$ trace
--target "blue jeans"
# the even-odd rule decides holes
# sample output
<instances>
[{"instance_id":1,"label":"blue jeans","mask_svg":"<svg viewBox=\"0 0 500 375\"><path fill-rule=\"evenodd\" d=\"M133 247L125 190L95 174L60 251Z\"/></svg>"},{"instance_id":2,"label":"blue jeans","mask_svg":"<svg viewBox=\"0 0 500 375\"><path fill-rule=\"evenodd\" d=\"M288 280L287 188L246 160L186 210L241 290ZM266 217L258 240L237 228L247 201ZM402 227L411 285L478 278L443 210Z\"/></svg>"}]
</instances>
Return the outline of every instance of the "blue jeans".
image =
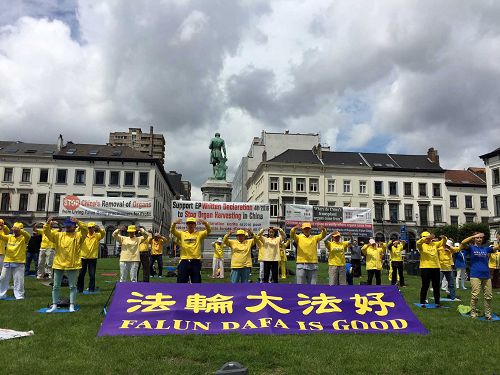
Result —
<instances>
[{"instance_id":1,"label":"blue jeans","mask_svg":"<svg viewBox=\"0 0 500 375\"><path fill-rule=\"evenodd\" d=\"M25 274L25 275L29 275L30 267L32 261L34 262L35 268L35 276L37 273L38 267L39 253L33 253L27 252L26 255Z\"/></svg>"},{"instance_id":2,"label":"blue jeans","mask_svg":"<svg viewBox=\"0 0 500 375\"><path fill-rule=\"evenodd\" d=\"M231 272L230 279L231 283L247 283L251 272L251 267L246 267L244 268L236 268L231 270Z\"/></svg>"},{"instance_id":3,"label":"blue jeans","mask_svg":"<svg viewBox=\"0 0 500 375\"><path fill-rule=\"evenodd\" d=\"M441 280L444 276L445 277L448 283L448 288L450 296L450 299L455 299L455 285L454 280L455 282L453 275L453 271L441 271Z\"/></svg>"}]
</instances>

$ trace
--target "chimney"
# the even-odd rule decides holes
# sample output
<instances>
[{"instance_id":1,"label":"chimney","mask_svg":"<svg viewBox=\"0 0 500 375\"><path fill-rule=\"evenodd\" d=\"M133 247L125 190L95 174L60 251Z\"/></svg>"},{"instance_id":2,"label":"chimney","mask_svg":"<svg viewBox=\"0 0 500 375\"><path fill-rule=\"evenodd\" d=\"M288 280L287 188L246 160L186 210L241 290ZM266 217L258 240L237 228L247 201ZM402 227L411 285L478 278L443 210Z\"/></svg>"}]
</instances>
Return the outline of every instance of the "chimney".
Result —
<instances>
[{"instance_id":1,"label":"chimney","mask_svg":"<svg viewBox=\"0 0 500 375\"><path fill-rule=\"evenodd\" d=\"M58 151L62 151L61 150L63 147L63 138L62 134L59 134L58 140L57 143L57 147Z\"/></svg>"},{"instance_id":2,"label":"chimney","mask_svg":"<svg viewBox=\"0 0 500 375\"><path fill-rule=\"evenodd\" d=\"M153 155L153 126L150 126L150 139L149 156L152 157Z\"/></svg>"},{"instance_id":3,"label":"chimney","mask_svg":"<svg viewBox=\"0 0 500 375\"><path fill-rule=\"evenodd\" d=\"M438 150L436 150L432 147L428 149L427 154L428 159L433 163L439 164L439 157Z\"/></svg>"},{"instance_id":4,"label":"chimney","mask_svg":"<svg viewBox=\"0 0 500 375\"><path fill-rule=\"evenodd\" d=\"M262 162L266 162L267 160L267 151L263 151L262 154Z\"/></svg>"}]
</instances>

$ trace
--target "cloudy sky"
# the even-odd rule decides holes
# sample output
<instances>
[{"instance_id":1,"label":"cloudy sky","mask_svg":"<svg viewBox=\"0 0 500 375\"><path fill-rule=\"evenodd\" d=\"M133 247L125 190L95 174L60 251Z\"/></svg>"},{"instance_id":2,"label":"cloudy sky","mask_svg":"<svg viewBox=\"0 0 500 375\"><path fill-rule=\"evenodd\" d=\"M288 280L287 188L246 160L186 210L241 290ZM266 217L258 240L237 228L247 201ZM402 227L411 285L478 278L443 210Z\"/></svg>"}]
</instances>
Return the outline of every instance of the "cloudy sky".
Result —
<instances>
[{"instance_id":1,"label":"cloudy sky","mask_svg":"<svg viewBox=\"0 0 500 375\"><path fill-rule=\"evenodd\" d=\"M500 2L489 0L375 0L260 1L256 0L162 0L122 1L32 0L16 1L0 0L0 130L2 139L55 143L58 134L62 133L65 139L81 143L106 143L109 132L153 124L156 131L164 133L167 144L167 170L175 169L192 181L196 192L211 172L208 157L208 140L219 130L227 143L230 162L230 179L241 157L247 153L252 139L263 131L319 132L323 143L335 150L411 153L424 153L431 145L439 150L443 168L458 168L482 165L477 156L500 146Z\"/></svg>"}]
</instances>

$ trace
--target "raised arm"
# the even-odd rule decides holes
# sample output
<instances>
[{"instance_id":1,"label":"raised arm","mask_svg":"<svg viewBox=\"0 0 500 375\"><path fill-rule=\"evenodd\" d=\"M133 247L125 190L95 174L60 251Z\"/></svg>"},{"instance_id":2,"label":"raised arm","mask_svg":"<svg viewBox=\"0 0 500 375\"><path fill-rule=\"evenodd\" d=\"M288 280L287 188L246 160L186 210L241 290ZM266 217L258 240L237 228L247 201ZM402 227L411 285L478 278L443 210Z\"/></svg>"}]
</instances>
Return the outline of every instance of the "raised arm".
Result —
<instances>
[{"instance_id":1,"label":"raised arm","mask_svg":"<svg viewBox=\"0 0 500 375\"><path fill-rule=\"evenodd\" d=\"M123 236L122 236L119 234L122 228L124 227L116 229L112 234L112 237L118 242L121 244L123 240Z\"/></svg>"},{"instance_id":2,"label":"raised arm","mask_svg":"<svg viewBox=\"0 0 500 375\"><path fill-rule=\"evenodd\" d=\"M477 233L477 234L470 236L464 239L461 243L460 248L462 249L466 249L469 247L469 243L474 239L478 237L484 236L485 235L481 233Z\"/></svg>"},{"instance_id":3,"label":"raised arm","mask_svg":"<svg viewBox=\"0 0 500 375\"><path fill-rule=\"evenodd\" d=\"M43 233L47 238L49 241L53 242L57 242L57 237L58 239L59 232L56 232L52 231L52 229L51 225L53 222L52 217L49 217L46 223L44 224L43 229Z\"/></svg>"},{"instance_id":4,"label":"raised arm","mask_svg":"<svg viewBox=\"0 0 500 375\"><path fill-rule=\"evenodd\" d=\"M297 239L296 230L298 229L299 225L297 225L293 227L290 232L290 236L292 240L292 241L296 241Z\"/></svg>"},{"instance_id":5,"label":"raised arm","mask_svg":"<svg viewBox=\"0 0 500 375\"><path fill-rule=\"evenodd\" d=\"M227 232L223 238L223 242L226 246L230 247L230 242L229 238L234 232L234 230L230 230L232 231Z\"/></svg>"},{"instance_id":6,"label":"raised arm","mask_svg":"<svg viewBox=\"0 0 500 375\"><path fill-rule=\"evenodd\" d=\"M209 235L211 233L211 229L210 225L207 221L203 220L200 220L200 221L205 227L206 235Z\"/></svg>"},{"instance_id":7,"label":"raised arm","mask_svg":"<svg viewBox=\"0 0 500 375\"><path fill-rule=\"evenodd\" d=\"M177 219L177 220L173 222L170 229L170 233L174 236L178 238L182 237L181 236L180 232L176 229L177 223L178 225L181 221L181 219Z\"/></svg>"},{"instance_id":8,"label":"raised arm","mask_svg":"<svg viewBox=\"0 0 500 375\"><path fill-rule=\"evenodd\" d=\"M30 240L31 235L26 231L23 229L21 232L21 234L24 238L26 243Z\"/></svg>"}]
</instances>

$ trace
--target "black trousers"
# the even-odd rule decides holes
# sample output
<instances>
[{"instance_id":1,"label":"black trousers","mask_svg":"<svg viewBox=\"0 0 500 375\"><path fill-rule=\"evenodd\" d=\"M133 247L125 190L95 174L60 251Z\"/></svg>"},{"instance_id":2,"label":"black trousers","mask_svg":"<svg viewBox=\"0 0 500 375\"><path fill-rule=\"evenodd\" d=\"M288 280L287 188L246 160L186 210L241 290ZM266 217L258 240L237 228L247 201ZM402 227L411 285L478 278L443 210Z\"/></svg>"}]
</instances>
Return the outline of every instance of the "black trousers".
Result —
<instances>
[{"instance_id":1,"label":"black trousers","mask_svg":"<svg viewBox=\"0 0 500 375\"><path fill-rule=\"evenodd\" d=\"M353 278L354 277L361 277L361 259L351 259L352 271Z\"/></svg>"},{"instance_id":2,"label":"black trousers","mask_svg":"<svg viewBox=\"0 0 500 375\"><path fill-rule=\"evenodd\" d=\"M189 283L187 282L196 283L201 283L201 260L197 259L183 259L179 264L177 268L178 274L177 279L177 283Z\"/></svg>"},{"instance_id":3,"label":"black trousers","mask_svg":"<svg viewBox=\"0 0 500 375\"><path fill-rule=\"evenodd\" d=\"M88 268L89 276L89 285L88 289L92 292L95 291L95 277L96 271L97 259L82 259L82 267L79 274L77 282L77 288L80 293L83 292L84 286L84 282L87 270Z\"/></svg>"},{"instance_id":4,"label":"black trousers","mask_svg":"<svg viewBox=\"0 0 500 375\"><path fill-rule=\"evenodd\" d=\"M392 261L391 264L392 268L392 272L391 285L396 285L397 281L397 274L399 274L400 286L404 286L405 285L404 281L403 268L403 261Z\"/></svg>"},{"instance_id":5,"label":"black trousers","mask_svg":"<svg viewBox=\"0 0 500 375\"><path fill-rule=\"evenodd\" d=\"M273 283L278 283L278 275L279 261L264 261L264 271L263 282L267 283L271 274Z\"/></svg>"},{"instance_id":6,"label":"black trousers","mask_svg":"<svg viewBox=\"0 0 500 375\"><path fill-rule=\"evenodd\" d=\"M143 271L143 282L149 282L150 276L150 252L148 251L143 251L145 252L140 252L140 263L138 269L138 274L141 267L142 265Z\"/></svg>"},{"instance_id":7,"label":"black trousers","mask_svg":"<svg viewBox=\"0 0 500 375\"><path fill-rule=\"evenodd\" d=\"M372 285L373 276L375 276L376 280L376 285L381 285L381 270L373 269L369 270L367 270L368 277L368 281L367 283L368 285Z\"/></svg>"},{"instance_id":8,"label":"black trousers","mask_svg":"<svg viewBox=\"0 0 500 375\"><path fill-rule=\"evenodd\" d=\"M428 290L431 283L432 283L433 292L435 304L440 305L440 284L441 276L439 268L421 268L420 271L421 273L422 285L420 293L420 304L425 304L426 299Z\"/></svg>"},{"instance_id":9,"label":"black trousers","mask_svg":"<svg viewBox=\"0 0 500 375\"><path fill-rule=\"evenodd\" d=\"M150 270L151 275L153 276L155 275L154 266L155 261L157 262L158 266L158 275L161 276L162 276L163 266L163 262L162 255L151 255L151 259Z\"/></svg>"}]
</instances>

